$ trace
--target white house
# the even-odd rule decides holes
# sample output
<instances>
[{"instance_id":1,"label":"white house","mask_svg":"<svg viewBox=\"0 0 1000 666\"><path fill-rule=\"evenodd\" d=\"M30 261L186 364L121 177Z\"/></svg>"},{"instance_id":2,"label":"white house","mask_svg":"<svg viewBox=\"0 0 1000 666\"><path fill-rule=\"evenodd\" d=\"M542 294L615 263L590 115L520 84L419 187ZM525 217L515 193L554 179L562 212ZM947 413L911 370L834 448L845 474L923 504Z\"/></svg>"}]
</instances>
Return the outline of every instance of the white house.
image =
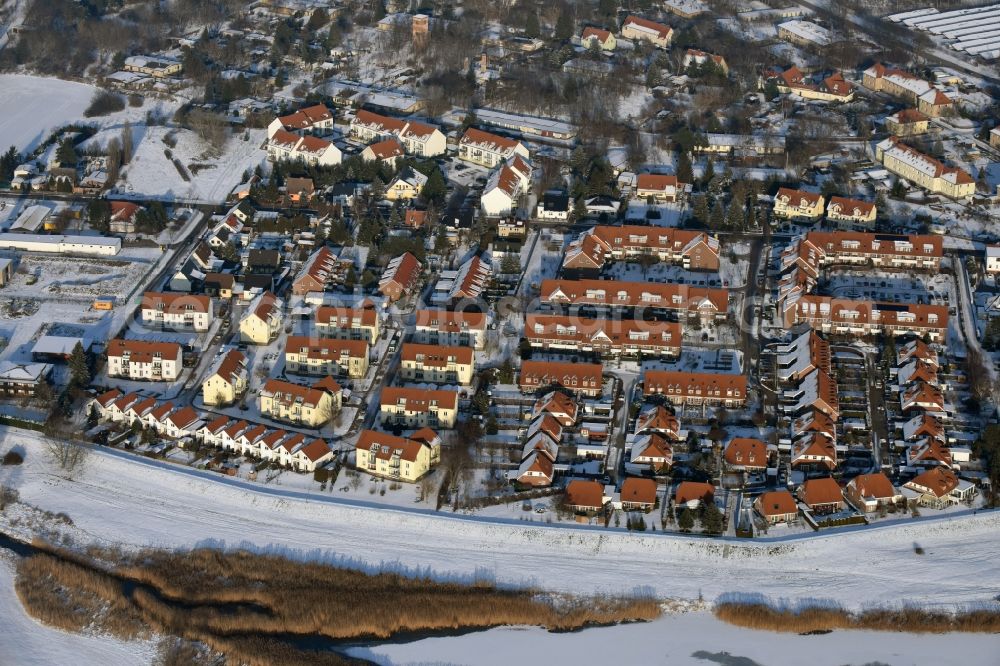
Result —
<instances>
[{"instance_id":1,"label":"white house","mask_svg":"<svg viewBox=\"0 0 1000 666\"><path fill-rule=\"evenodd\" d=\"M340 164L342 160L342 152L333 144L327 140L312 136L301 136L279 128L269 139L267 145L268 158L272 161L301 161L311 165L328 166Z\"/></svg>"},{"instance_id":2,"label":"white house","mask_svg":"<svg viewBox=\"0 0 1000 666\"><path fill-rule=\"evenodd\" d=\"M490 168L494 167L511 158L516 154L530 160L530 153L521 141L501 136L471 127L466 130L459 143L459 159Z\"/></svg>"},{"instance_id":3,"label":"white house","mask_svg":"<svg viewBox=\"0 0 1000 666\"><path fill-rule=\"evenodd\" d=\"M1000 273L1000 245L986 245L985 262L985 269L987 273L992 274Z\"/></svg>"},{"instance_id":4,"label":"white house","mask_svg":"<svg viewBox=\"0 0 1000 666\"><path fill-rule=\"evenodd\" d=\"M114 339L109 342L107 350L108 368L108 375L112 377L122 377L138 380L161 381L174 381L178 376L182 366L182 352L180 344L168 342L152 342L133 340Z\"/></svg>"},{"instance_id":5,"label":"white house","mask_svg":"<svg viewBox=\"0 0 1000 666\"><path fill-rule=\"evenodd\" d=\"M515 156L492 173L481 198L481 208L484 214L490 217L497 217L510 214L516 209L519 197L529 191L532 177L532 168L530 163L519 155Z\"/></svg>"},{"instance_id":6,"label":"white house","mask_svg":"<svg viewBox=\"0 0 1000 666\"><path fill-rule=\"evenodd\" d=\"M365 142L369 142L394 137L398 139L407 153L427 157L431 157L445 153L447 148L447 140L444 134L437 128L421 122L384 116L362 109L357 111L351 123L350 130L351 136Z\"/></svg>"}]
</instances>

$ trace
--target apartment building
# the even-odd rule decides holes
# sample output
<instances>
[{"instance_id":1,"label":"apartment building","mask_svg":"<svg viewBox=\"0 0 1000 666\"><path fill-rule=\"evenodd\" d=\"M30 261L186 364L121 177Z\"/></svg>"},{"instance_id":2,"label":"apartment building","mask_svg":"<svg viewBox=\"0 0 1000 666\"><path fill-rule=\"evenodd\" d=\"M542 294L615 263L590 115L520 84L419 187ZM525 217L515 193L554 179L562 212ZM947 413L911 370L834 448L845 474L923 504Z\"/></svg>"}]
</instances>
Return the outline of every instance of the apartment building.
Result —
<instances>
[{"instance_id":1,"label":"apartment building","mask_svg":"<svg viewBox=\"0 0 1000 666\"><path fill-rule=\"evenodd\" d=\"M623 23L620 33L623 38L633 40L646 42L662 49L668 48L673 32L669 26L642 18L634 15L629 15Z\"/></svg>"},{"instance_id":2,"label":"apartment building","mask_svg":"<svg viewBox=\"0 0 1000 666\"><path fill-rule=\"evenodd\" d=\"M563 268L569 270L600 270L610 261L633 261L645 256L653 256L660 262L677 264L689 270L718 271L720 264L720 244L718 240L704 232L674 228L631 225L615 226L598 225L582 234L569 245L564 255Z\"/></svg>"},{"instance_id":3,"label":"apartment building","mask_svg":"<svg viewBox=\"0 0 1000 666\"><path fill-rule=\"evenodd\" d=\"M934 194L939 194L955 199L962 199L970 197L975 193L976 183L970 174L960 168L947 166L938 160L903 143L893 135L876 145L876 158L886 169L900 177L925 189Z\"/></svg>"},{"instance_id":4,"label":"apartment building","mask_svg":"<svg viewBox=\"0 0 1000 666\"><path fill-rule=\"evenodd\" d=\"M527 160L530 159L530 153L524 144L520 141L470 127L465 132L459 142L458 153L458 159L483 166L491 169L510 159L516 154Z\"/></svg>"},{"instance_id":5,"label":"apartment building","mask_svg":"<svg viewBox=\"0 0 1000 666\"><path fill-rule=\"evenodd\" d=\"M269 138L279 131L283 130L292 133L297 133L301 135L307 133L323 133L332 129L334 124L334 114L325 105L319 104L303 108L291 114L275 118L268 126L267 130Z\"/></svg>"},{"instance_id":6,"label":"apartment building","mask_svg":"<svg viewBox=\"0 0 1000 666\"><path fill-rule=\"evenodd\" d=\"M318 428L328 422L340 405L340 394L336 393L336 398L328 391L318 388L308 387L277 379L268 379L259 391L259 406L261 415L276 420L292 423L310 428Z\"/></svg>"},{"instance_id":7,"label":"apartment building","mask_svg":"<svg viewBox=\"0 0 1000 666\"><path fill-rule=\"evenodd\" d=\"M901 98L916 106L921 113L931 117L940 117L954 112L954 101L927 81L900 69L889 68L879 62L864 71L862 83L867 88Z\"/></svg>"},{"instance_id":8,"label":"apartment building","mask_svg":"<svg viewBox=\"0 0 1000 666\"><path fill-rule=\"evenodd\" d=\"M416 321L413 339L417 343L438 345L472 347L477 350L483 349L486 341L487 319L485 313L439 310L417 310L415 314Z\"/></svg>"},{"instance_id":9,"label":"apartment building","mask_svg":"<svg viewBox=\"0 0 1000 666\"><path fill-rule=\"evenodd\" d=\"M648 355L676 357L680 355L682 338L681 323L622 319L605 319L542 314L527 314L524 335L532 347L544 350L562 350L578 352L594 352L610 357Z\"/></svg>"},{"instance_id":10,"label":"apartment building","mask_svg":"<svg viewBox=\"0 0 1000 666\"><path fill-rule=\"evenodd\" d=\"M0 361L0 397L17 397L34 396L40 385L48 381L53 367L46 363L17 363L10 361Z\"/></svg>"},{"instance_id":11,"label":"apartment building","mask_svg":"<svg viewBox=\"0 0 1000 666\"><path fill-rule=\"evenodd\" d=\"M488 217L499 217L512 214L517 208L520 197L530 191L533 170L530 161L520 155L516 154L493 171L483 191L480 201L481 210Z\"/></svg>"},{"instance_id":12,"label":"apartment building","mask_svg":"<svg viewBox=\"0 0 1000 666\"><path fill-rule=\"evenodd\" d=\"M368 301L360 307L344 307L322 306L316 309L315 322L315 329L317 334L323 337L347 340L362 340L373 346L378 340L381 328L379 314L375 306Z\"/></svg>"},{"instance_id":13,"label":"apartment building","mask_svg":"<svg viewBox=\"0 0 1000 666\"><path fill-rule=\"evenodd\" d=\"M695 287L682 284L668 284L589 279L571 280L548 279L541 282L540 299L553 306L588 306L610 308L646 308L654 310L674 311L707 319L725 317L728 311L729 293L726 289Z\"/></svg>"},{"instance_id":14,"label":"apartment building","mask_svg":"<svg viewBox=\"0 0 1000 666\"><path fill-rule=\"evenodd\" d=\"M121 377L135 380L158 381L175 381L182 370L182 349L179 344L167 342L151 342L135 340L113 339L107 345L107 372L109 377Z\"/></svg>"},{"instance_id":15,"label":"apartment building","mask_svg":"<svg viewBox=\"0 0 1000 666\"><path fill-rule=\"evenodd\" d=\"M824 210L825 201L823 195L783 187L778 190L774 200L773 215L780 218L804 221L816 221L822 218Z\"/></svg>"},{"instance_id":16,"label":"apartment building","mask_svg":"<svg viewBox=\"0 0 1000 666\"><path fill-rule=\"evenodd\" d=\"M329 339L304 336L288 336L285 348L285 363L287 371L295 374L341 376L353 378L363 378L367 373L369 365L369 348L366 340Z\"/></svg>"},{"instance_id":17,"label":"apartment building","mask_svg":"<svg viewBox=\"0 0 1000 666\"><path fill-rule=\"evenodd\" d=\"M406 381L469 385L472 381L475 369L474 350L470 347L445 346L414 343L404 343L401 350L399 376Z\"/></svg>"},{"instance_id":18,"label":"apartment building","mask_svg":"<svg viewBox=\"0 0 1000 666\"><path fill-rule=\"evenodd\" d=\"M248 384L248 359L243 353L237 350L229 350L216 363L210 373L202 383L202 399L204 404L210 406L232 404L247 392Z\"/></svg>"},{"instance_id":19,"label":"apartment building","mask_svg":"<svg viewBox=\"0 0 1000 666\"><path fill-rule=\"evenodd\" d=\"M870 265L880 269L901 270L923 269L935 271L939 270L943 252L943 238L936 235L910 235L841 231L826 232L812 231L792 242L782 254L782 270L795 267L805 270L811 277L816 277L822 267L835 264Z\"/></svg>"},{"instance_id":20,"label":"apartment building","mask_svg":"<svg viewBox=\"0 0 1000 666\"><path fill-rule=\"evenodd\" d=\"M276 162L288 161L293 162L300 161L310 165L323 166L332 166L342 163L342 153L340 149L328 140L308 135L299 135L279 128L267 141L267 155L269 160Z\"/></svg>"},{"instance_id":21,"label":"apartment building","mask_svg":"<svg viewBox=\"0 0 1000 666\"><path fill-rule=\"evenodd\" d=\"M522 362L518 380L521 391L526 393L554 387L562 387L574 393L592 397L599 397L603 391L603 364L539 361L527 360Z\"/></svg>"},{"instance_id":22,"label":"apartment building","mask_svg":"<svg viewBox=\"0 0 1000 666\"><path fill-rule=\"evenodd\" d=\"M638 174L636 181L635 198L642 200L652 200L658 203L670 203L679 201L685 192L686 184L680 183L675 175L649 174Z\"/></svg>"},{"instance_id":23,"label":"apartment building","mask_svg":"<svg viewBox=\"0 0 1000 666\"><path fill-rule=\"evenodd\" d=\"M282 311L283 305L282 301L269 291L264 291L252 301L240 321L239 328L241 341L257 345L266 345L275 340L282 329L283 322Z\"/></svg>"},{"instance_id":24,"label":"apartment building","mask_svg":"<svg viewBox=\"0 0 1000 666\"><path fill-rule=\"evenodd\" d=\"M675 405L720 405L728 408L743 407L747 398L747 385L746 376L741 374L725 374L656 370L646 370L643 380L644 396L661 395Z\"/></svg>"},{"instance_id":25,"label":"apartment building","mask_svg":"<svg viewBox=\"0 0 1000 666\"><path fill-rule=\"evenodd\" d=\"M407 154L428 157L444 154L447 148L446 136L437 128L427 124L411 120L399 119L380 115L360 108L356 113L350 125L350 136L367 143L394 137L401 143Z\"/></svg>"},{"instance_id":26,"label":"apartment building","mask_svg":"<svg viewBox=\"0 0 1000 666\"><path fill-rule=\"evenodd\" d=\"M457 419L458 403L458 393L454 391L417 389L398 387L384 387L380 397L380 419L382 424L388 426L398 425L407 428L453 428Z\"/></svg>"},{"instance_id":27,"label":"apartment building","mask_svg":"<svg viewBox=\"0 0 1000 666\"><path fill-rule=\"evenodd\" d=\"M901 110L886 117L884 122L886 131L893 135L901 137L908 136L915 136L925 134L929 131L929 117L915 108Z\"/></svg>"},{"instance_id":28,"label":"apartment building","mask_svg":"<svg viewBox=\"0 0 1000 666\"><path fill-rule=\"evenodd\" d=\"M356 446L356 468L376 476L414 483L434 468L440 460L440 438L429 429L423 430L433 436L430 440L398 437L387 433L371 430L362 430ZM421 435L420 431L414 435Z\"/></svg>"},{"instance_id":29,"label":"apartment building","mask_svg":"<svg viewBox=\"0 0 1000 666\"><path fill-rule=\"evenodd\" d=\"M944 306L863 301L805 294L796 299L790 299L784 303L784 321L787 327L804 322L813 328L827 333L856 336L886 334L895 336L909 334L920 336L927 335L934 342L944 340L947 331L948 311Z\"/></svg>"},{"instance_id":30,"label":"apartment building","mask_svg":"<svg viewBox=\"0 0 1000 666\"><path fill-rule=\"evenodd\" d=\"M189 330L199 332L207 331L212 323L214 316L213 302L209 296L182 293L144 292L140 308L142 324L160 329Z\"/></svg>"}]
</instances>

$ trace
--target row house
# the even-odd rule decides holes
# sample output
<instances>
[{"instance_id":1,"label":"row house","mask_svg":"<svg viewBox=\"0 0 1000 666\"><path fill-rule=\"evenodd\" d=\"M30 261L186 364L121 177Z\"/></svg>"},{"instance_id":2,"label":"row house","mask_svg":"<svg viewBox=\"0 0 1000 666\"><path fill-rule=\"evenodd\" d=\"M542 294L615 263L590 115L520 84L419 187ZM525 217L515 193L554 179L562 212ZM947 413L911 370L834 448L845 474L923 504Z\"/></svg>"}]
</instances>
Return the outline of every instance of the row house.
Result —
<instances>
[{"instance_id":1,"label":"row house","mask_svg":"<svg viewBox=\"0 0 1000 666\"><path fill-rule=\"evenodd\" d=\"M537 361L522 361L519 377L519 385L522 392L529 393L555 386L564 388L574 393L594 397L600 396L603 391L603 364Z\"/></svg>"},{"instance_id":2,"label":"row house","mask_svg":"<svg viewBox=\"0 0 1000 666\"><path fill-rule=\"evenodd\" d=\"M212 299L208 296L183 293L144 292L140 307L142 324L160 329L188 330L198 332L203 332L208 330L214 319L214 311Z\"/></svg>"},{"instance_id":3,"label":"row house","mask_svg":"<svg viewBox=\"0 0 1000 666\"><path fill-rule=\"evenodd\" d=\"M619 226L598 225L580 236L569 245L565 253L563 264L564 269L573 270L595 271L604 267L609 260L636 260L644 256L652 256L662 263L676 263L689 270L719 271L720 262L720 245L718 240L704 232L672 228L629 225Z\"/></svg>"},{"instance_id":4,"label":"row house","mask_svg":"<svg viewBox=\"0 0 1000 666\"><path fill-rule=\"evenodd\" d=\"M195 437L204 444L231 451L240 455L250 456L301 472L313 473L316 468L333 460L335 455L326 441L320 438L311 439L301 433L294 433L224 416L221 416L199 428Z\"/></svg>"},{"instance_id":5,"label":"row house","mask_svg":"<svg viewBox=\"0 0 1000 666\"><path fill-rule=\"evenodd\" d=\"M88 411L95 410L100 419L130 426L137 424L146 429L152 430L163 436L178 439L194 435L203 422L197 412L189 406L180 407L171 402L160 403L154 398L142 398L136 393L123 394L119 389L112 389L98 396L91 401Z\"/></svg>"},{"instance_id":6,"label":"row house","mask_svg":"<svg viewBox=\"0 0 1000 666\"><path fill-rule=\"evenodd\" d=\"M327 133L334 128L334 113L324 105L319 104L300 109L291 114L275 118L268 126L267 130L269 139L279 131L284 131L301 135L308 133L321 134Z\"/></svg>"},{"instance_id":7,"label":"row house","mask_svg":"<svg viewBox=\"0 0 1000 666\"><path fill-rule=\"evenodd\" d=\"M342 163L342 152L338 147L328 140L308 135L301 136L279 128L269 139L267 143L267 151L268 159L275 162L289 161L294 162L301 161L308 165L321 166L332 166Z\"/></svg>"},{"instance_id":8,"label":"row house","mask_svg":"<svg viewBox=\"0 0 1000 666\"><path fill-rule=\"evenodd\" d=\"M476 254L462 263L452 279L448 288L446 299L453 302L464 299L477 299L489 285L492 279L493 273L493 267Z\"/></svg>"},{"instance_id":9,"label":"row house","mask_svg":"<svg viewBox=\"0 0 1000 666\"><path fill-rule=\"evenodd\" d=\"M391 260L388 264L379 281L379 291L390 301L396 301L411 293L418 286L423 266L410 252L405 253Z\"/></svg>"},{"instance_id":10,"label":"row house","mask_svg":"<svg viewBox=\"0 0 1000 666\"><path fill-rule=\"evenodd\" d=\"M417 389L398 387L384 387L380 397L380 420L383 425L411 428L453 428L456 422L458 407L458 393L454 391Z\"/></svg>"},{"instance_id":11,"label":"row house","mask_svg":"<svg viewBox=\"0 0 1000 666\"><path fill-rule=\"evenodd\" d=\"M120 377L134 380L157 381L173 381L177 379L182 368L182 349L179 344L168 342L152 342L135 340L113 339L107 345L107 372L109 377Z\"/></svg>"},{"instance_id":12,"label":"row house","mask_svg":"<svg viewBox=\"0 0 1000 666\"><path fill-rule=\"evenodd\" d=\"M357 469L375 476L414 483L432 470L440 462L440 438L430 428L423 428L407 439L386 433L372 430L362 430L355 448L355 465Z\"/></svg>"},{"instance_id":13,"label":"row house","mask_svg":"<svg viewBox=\"0 0 1000 666\"><path fill-rule=\"evenodd\" d=\"M839 420L840 413L839 409L838 386L836 381L827 371L817 368L798 381L794 388L788 388L783 392L782 407L786 414L800 415L808 411L817 410L825 414L835 422Z\"/></svg>"},{"instance_id":14,"label":"row house","mask_svg":"<svg viewBox=\"0 0 1000 666\"><path fill-rule=\"evenodd\" d=\"M508 160L516 154L529 161L531 154L523 142L470 127L465 132L459 141L458 152L458 159L483 166L491 169Z\"/></svg>"},{"instance_id":15,"label":"row house","mask_svg":"<svg viewBox=\"0 0 1000 666\"><path fill-rule=\"evenodd\" d=\"M636 420L635 434L657 433L673 441L681 441L680 422L676 415L672 413L663 405L651 405L642 410Z\"/></svg>"},{"instance_id":16,"label":"row house","mask_svg":"<svg viewBox=\"0 0 1000 666\"><path fill-rule=\"evenodd\" d=\"M416 343L404 343L401 350L399 375L404 380L414 382L426 382L468 385L472 382L475 370L474 351L471 347L460 347L431 345Z\"/></svg>"},{"instance_id":17,"label":"row house","mask_svg":"<svg viewBox=\"0 0 1000 666\"><path fill-rule=\"evenodd\" d=\"M576 401L565 392L558 390L549 393L536 400L533 406L532 413L533 422L544 416L552 416L562 427L573 427L577 422L579 414L579 407Z\"/></svg>"},{"instance_id":18,"label":"row house","mask_svg":"<svg viewBox=\"0 0 1000 666\"><path fill-rule=\"evenodd\" d=\"M894 135L877 144L876 149L876 160L892 173L933 193L956 199L963 199L973 196L976 190L976 182L969 173L960 168L947 166L938 160L903 143Z\"/></svg>"},{"instance_id":19,"label":"row house","mask_svg":"<svg viewBox=\"0 0 1000 666\"><path fill-rule=\"evenodd\" d=\"M647 468L654 473L660 474L667 473L673 462L673 452L671 440L656 432L650 432L637 436L631 444L629 456L629 462L633 465Z\"/></svg>"},{"instance_id":20,"label":"row house","mask_svg":"<svg viewBox=\"0 0 1000 666\"><path fill-rule=\"evenodd\" d=\"M929 439L922 443L911 446L906 452L906 463L907 467L924 468L938 466L952 467L954 463L950 450L940 442L933 439Z\"/></svg>"},{"instance_id":21,"label":"row house","mask_svg":"<svg viewBox=\"0 0 1000 666\"><path fill-rule=\"evenodd\" d=\"M367 300L359 307L321 306L317 308L315 316L315 332L322 337L346 340L362 340L373 346L378 340L381 331L379 312L371 301Z\"/></svg>"},{"instance_id":22,"label":"row house","mask_svg":"<svg viewBox=\"0 0 1000 666\"><path fill-rule=\"evenodd\" d=\"M266 345L275 340L282 329L283 322L282 313L283 305L282 301L269 291L264 291L252 301L240 321L239 328L241 342L259 345Z\"/></svg>"},{"instance_id":23,"label":"row house","mask_svg":"<svg viewBox=\"0 0 1000 666\"><path fill-rule=\"evenodd\" d=\"M541 281L540 300L554 306L589 306L607 308L640 308L685 313L690 316L699 316L704 319L718 319L726 317L729 301L729 291L724 289L696 287L680 284L667 284L590 279L570 280L549 279Z\"/></svg>"},{"instance_id":24,"label":"row house","mask_svg":"<svg viewBox=\"0 0 1000 666\"><path fill-rule=\"evenodd\" d=\"M466 346L480 351L485 347L487 327L487 316L481 312L471 312L440 310L417 310L415 314L415 327L412 340L419 343L452 346Z\"/></svg>"},{"instance_id":25,"label":"row house","mask_svg":"<svg viewBox=\"0 0 1000 666\"><path fill-rule=\"evenodd\" d=\"M921 412L902 423L901 430L903 440L913 446L922 446L930 442L936 442L940 444L945 444L947 439L942 421L931 413Z\"/></svg>"},{"instance_id":26,"label":"row house","mask_svg":"<svg viewBox=\"0 0 1000 666\"><path fill-rule=\"evenodd\" d=\"M292 283L292 294L302 296L312 292L322 292L331 286L343 284L349 271L354 265L350 260L343 260L332 250L325 246L316 250L311 254L298 273Z\"/></svg>"},{"instance_id":27,"label":"row house","mask_svg":"<svg viewBox=\"0 0 1000 666\"><path fill-rule=\"evenodd\" d=\"M276 420L288 422L311 428L319 428L328 422L341 405L342 393L336 383L326 384L322 387L308 387L277 379L268 379L259 392L259 406L261 415Z\"/></svg>"},{"instance_id":28,"label":"row house","mask_svg":"<svg viewBox=\"0 0 1000 666\"><path fill-rule=\"evenodd\" d=\"M516 209L521 196L528 193L530 189L533 171L530 161L518 154L516 154L493 171L483 191L480 201L481 210L488 217L500 217L512 214Z\"/></svg>"},{"instance_id":29,"label":"row house","mask_svg":"<svg viewBox=\"0 0 1000 666\"><path fill-rule=\"evenodd\" d=\"M679 182L677 175L647 174L639 174L636 179L635 197L641 200L652 200L657 203L671 203L679 201L690 185Z\"/></svg>"},{"instance_id":30,"label":"row house","mask_svg":"<svg viewBox=\"0 0 1000 666\"><path fill-rule=\"evenodd\" d=\"M905 99L922 113L935 118L955 112L954 101L927 81L903 70L887 67L880 63L876 63L863 72L862 84L869 89Z\"/></svg>"},{"instance_id":31,"label":"row house","mask_svg":"<svg viewBox=\"0 0 1000 666\"><path fill-rule=\"evenodd\" d=\"M812 432L792 443L791 462L792 469L800 469L833 471L838 466L838 453L835 441L832 437L822 433Z\"/></svg>"},{"instance_id":32,"label":"row house","mask_svg":"<svg viewBox=\"0 0 1000 666\"><path fill-rule=\"evenodd\" d=\"M605 319L543 314L527 314L524 335L532 347L544 350L562 350L578 352L593 352L610 357L648 355L675 357L680 356L682 340L681 323L622 319Z\"/></svg>"},{"instance_id":33,"label":"row house","mask_svg":"<svg viewBox=\"0 0 1000 666\"><path fill-rule=\"evenodd\" d=\"M797 299L787 299L784 305L784 324L789 327L803 323L823 332L842 335L863 336L885 334L896 336L905 335L927 336L933 341L943 340L947 330L948 312L945 306L862 301L807 294Z\"/></svg>"},{"instance_id":34,"label":"row house","mask_svg":"<svg viewBox=\"0 0 1000 666\"><path fill-rule=\"evenodd\" d=\"M305 336L288 336L285 348L285 364L288 372L307 375L344 376L356 379L365 378L369 367L369 346L366 340L319 338Z\"/></svg>"},{"instance_id":35,"label":"row house","mask_svg":"<svg viewBox=\"0 0 1000 666\"><path fill-rule=\"evenodd\" d=\"M779 344L776 348L776 373L780 381L797 383L818 369L828 375L831 371L831 355L829 343L812 330L808 330L787 344Z\"/></svg>"},{"instance_id":36,"label":"row house","mask_svg":"<svg viewBox=\"0 0 1000 666\"><path fill-rule=\"evenodd\" d=\"M662 49L668 48L673 32L672 27L633 15L629 15L623 22L620 33L623 38L633 40L646 42Z\"/></svg>"},{"instance_id":37,"label":"row house","mask_svg":"<svg viewBox=\"0 0 1000 666\"><path fill-rule=\"evenodd\" d=\"M657 370L646 370L643 380L644 396L661 395L675 405L718 405L730 408L745 406L747 397L747 383L746 376L741 374L732 375L726 374Z\"/></svg>"},{"instance_id":38,"label":"row house","mask_svg":"<svg viewBox=\"0 0 1000 666\"><path fill-rule=\"evenodd\" d=\"M366 143L391 138L398 140L408 154L425 157L432 157L446 153L447 143L445 135L437 128L427 124L411 120L399 119L380 115L360 108L356 113L350 125L350 135L354 138Z\"/></svg>"},{"instance_id":39,"label":"row house","mask_svg":"<svg viewBox=\"0 0 1000 666\"><path fill-rule=\"evenodd\" d=\"M205 405L216 406L233 404L245 394L248 388L248 360L245 354L238 350L232 349L223 354L213 366L210 372L202 383L202 400Z\"/></svg>"}]
</instances>

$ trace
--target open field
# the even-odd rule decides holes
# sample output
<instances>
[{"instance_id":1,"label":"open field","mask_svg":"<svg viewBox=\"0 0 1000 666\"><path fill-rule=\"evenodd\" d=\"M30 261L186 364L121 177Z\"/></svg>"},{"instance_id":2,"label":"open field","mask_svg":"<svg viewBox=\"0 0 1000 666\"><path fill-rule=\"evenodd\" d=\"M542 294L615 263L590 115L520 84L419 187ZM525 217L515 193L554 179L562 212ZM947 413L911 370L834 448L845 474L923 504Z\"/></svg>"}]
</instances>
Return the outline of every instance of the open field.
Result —
<instances>
[{"instance_id":1,"label":"open field","mask_svg":"<svg viewBox=\"0 0 1000 666\"><path fill-rule=\"evenodd\" d=\"M50 78L9 74L0 76L0 87L4 92L0 104L0 144L4 151L13 144L22 153L32 150L45 139L51 130L70 123L85 120L83 114L96 88L89 85Z\"/></svg>"}]
</instances>

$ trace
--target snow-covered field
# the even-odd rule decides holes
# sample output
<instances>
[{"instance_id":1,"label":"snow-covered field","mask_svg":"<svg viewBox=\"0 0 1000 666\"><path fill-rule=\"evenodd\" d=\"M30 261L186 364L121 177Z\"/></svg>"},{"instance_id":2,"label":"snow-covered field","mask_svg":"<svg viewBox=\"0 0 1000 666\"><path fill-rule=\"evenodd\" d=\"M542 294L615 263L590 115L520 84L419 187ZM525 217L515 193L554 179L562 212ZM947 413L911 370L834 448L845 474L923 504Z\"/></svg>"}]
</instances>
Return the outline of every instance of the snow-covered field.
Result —
<instances>
[{"instance_id":1,"label":"snow-covered field","mask_svg":"<svg viewBox=\"0 0 1000 666\"><path fill-rule=\"evenodd\" d=\"M378 512L365 502L340 499L334 491L329 498L305 498L293 491L262 488L212 475L104 451L91 454L84 471L69 482L53 472L35 433L3 428L0 432L0 452L19 442L27 447L27 462L20 470L0 469L0 482L18 487L22 501L55 512L65 512L73 519L77 538L132 546L193 547L197 546L244 547L367 567L420 572L463 579L482 576L510 585L532 585L563 592L626 592L637 588L667 598L714 600L725 593L756 594L796 599L829 599L849 606L902 601L944 606L989 601L999 594L1000 562L993 554L1000 543L1000 512L852 532L843 531L787 542L712 541L586 528L529 526L522 523L382 507ZM25 533L28 524L11 521L25 510L16 508L0 514L0 525L14 533ZM914 543L925 549L921 556L914 553Z\"/></svg>"},{"instance_id":2,"label":"snow-covered field","mask_svg":"<svg viewBox=\"0 0 1000 666\"><path fill-rule=\"evenodd\" d=\"M349 650L350 655L385 665L450 664L474 663L480 666L504 665L523 662L525 655L559 655L559 663L669 664L673 666L707 666L711 664L734 666L839 666L843 664L886 664L892 666L915 666L934 663L944 664L961 662L965 666L995 666L1000 640L991 635L919 635L879 632L834 632L830 634L807 636L752 631L732 626L717 620L707 611L665 615L654 622L591 629L572 633L550 633L535 627L507 627L455 637L422 639L417 641Z\"/></svg>"},{"instance_id":3,"label":"snow-covered field","mask_svg":"<svg viewBox=\"0 0 1000 666\"><path fill-rule=\"evenodd\" d=\"M0 76L0 89L4 90L0 103L0 145L4 151L13 144L22 153L31 151L47 137L50 131L68 123L86 120L82 113L88 106L95 89L89 85L52 78L9 74Z\"/></svg>"}]
</instances>

